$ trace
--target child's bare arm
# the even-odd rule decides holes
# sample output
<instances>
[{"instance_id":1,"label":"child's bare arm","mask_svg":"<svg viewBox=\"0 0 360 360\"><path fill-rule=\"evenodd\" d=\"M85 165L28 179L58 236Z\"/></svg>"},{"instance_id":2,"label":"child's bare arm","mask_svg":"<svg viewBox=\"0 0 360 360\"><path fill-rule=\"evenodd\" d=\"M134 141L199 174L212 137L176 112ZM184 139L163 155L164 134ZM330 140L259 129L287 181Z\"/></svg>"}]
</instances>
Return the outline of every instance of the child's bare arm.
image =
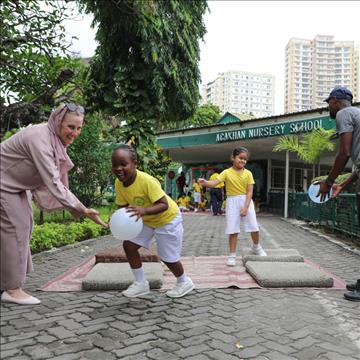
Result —
<instances>
[{"instance_id":1,"label":"child's bare arm","mask_svg":"<svg viewBox=\"0 0 360 360\"><path fill-rule=\"evenodd\" d=\"M247 186L246 198L244 206L241 210L240 213L241 216L246 216L247 214L248 209L252 198L253 192L253 186L252 184Z\"/></svg>"},{"instance_id":2,"label":"child's bare arm","mask_svg":"<svg viewBox=\"0 0 360 360\"><path fill-rule=\"evenodd\" d=\"M128 210L126 211L133 213L131 216L137 216L137 218L139 218L145 215L153 215L161 213L167 210L169 206L167 201L166 196L164 196L161 198L152 205L146 208L132 205L128 206Z\"/></svg>"}]
</instances>

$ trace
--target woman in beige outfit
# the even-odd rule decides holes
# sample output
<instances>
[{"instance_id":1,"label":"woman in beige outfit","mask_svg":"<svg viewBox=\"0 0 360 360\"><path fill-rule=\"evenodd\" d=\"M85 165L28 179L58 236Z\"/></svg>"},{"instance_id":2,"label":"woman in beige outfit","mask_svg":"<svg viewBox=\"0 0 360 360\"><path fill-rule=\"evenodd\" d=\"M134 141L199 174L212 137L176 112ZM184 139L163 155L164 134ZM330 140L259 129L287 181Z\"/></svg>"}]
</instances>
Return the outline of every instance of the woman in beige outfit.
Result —
<instances>
[{"instance_id":1,"label":"woman in beige outfit","mask_svg":"<svg viewBox=\"0 0 360 360\"><path fill-rule=\"evenodd\" d=\"M72 213L75 217L84 216L88 217L98 224L107 227L105 223L100 219L99 214L96 210L86 208L68 188L68 171L72 168L73 164L67 154L66 149L79 135L83 124L84 114L84 109L80 106L71 103L61 106L52 113L47 123L30 126L22 130L1 144L0 165L0 213L1 237L0 260L2 301L23 304L37 304L41 301L22 290L27 273L33 270L29 244L33 226L32 197L42 210L47 211L65 208Z\"/></svg>"}]
</instances>

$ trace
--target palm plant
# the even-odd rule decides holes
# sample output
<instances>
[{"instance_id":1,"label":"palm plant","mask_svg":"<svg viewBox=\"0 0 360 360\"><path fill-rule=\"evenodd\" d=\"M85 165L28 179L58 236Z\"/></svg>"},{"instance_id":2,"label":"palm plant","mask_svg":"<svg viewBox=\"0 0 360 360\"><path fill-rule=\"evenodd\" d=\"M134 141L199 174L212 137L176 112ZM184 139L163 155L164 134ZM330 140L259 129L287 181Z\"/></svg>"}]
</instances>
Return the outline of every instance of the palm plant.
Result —
<instances>
[{"instance_id":1,"label":"palm plant","mask_svg":"<svg viewBox=\"0 0 360 360\"><path fill-rule=\"evenodd\" d=\"M324 152L329 151L333 151L335 144L331 140L336 131L332 129L326 130L322 128L316 128L312 132L305 134L301 139L297 136L292 135L288 136L283 136L279 139L278 143L274 146L273 151L277 152L282 151L288 151L296 153L298 157L306 163L313 165L313 174L315 174L315 165L318 164L321 157Z\"/></svg>"}]
</instances>

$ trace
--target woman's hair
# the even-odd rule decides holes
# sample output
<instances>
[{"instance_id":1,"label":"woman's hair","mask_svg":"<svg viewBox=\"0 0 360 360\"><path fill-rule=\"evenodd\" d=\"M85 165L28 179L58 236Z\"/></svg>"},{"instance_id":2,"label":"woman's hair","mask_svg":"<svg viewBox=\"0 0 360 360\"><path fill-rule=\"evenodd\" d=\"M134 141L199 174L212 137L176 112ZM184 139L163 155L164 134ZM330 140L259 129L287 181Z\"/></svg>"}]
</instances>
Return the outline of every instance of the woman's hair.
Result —
<instances>
[{"instance_id":1,"label":"woman's hair","mask_svg":"<svg viewBox=\"0 0 360 360\"><path fill-rule=\"evenodd\" d=\"M246 153L248 156L249 158L250 154L250 153L247 148L243 147L238 147L234 149L232 153L232 157L235 157L241 153Z\"/></svg>"},{"instance_id":2,"label":"woman's hair","mask_svg":"<svg viewBox=\"0 0 360 360\"><path fill-rule=\"evenodd\" d=\"M59 113L66 108L66 111L64 115L65 117L66 113L70 112L74 113L78 116L84 117L84 111L82 111L81 113L80 108L83 110L82 106L72 103L69 103L69 105L71 105L75 107L75 111L70 110L68 104L64 103L61 103L54 111L55 114Z\"/></svg>"},{"instance_id":3,"label":"woman's hair","mask_svg":"<svg viewBox=\"0 0 360 360\"><path fill-rule=\"evenodd\" d=\"M134 162L136 162L138 161L138 157L136 152L134 148L132 146L125 144L120 144L122 145L118 145L114 150L114 152L118 150L124 150L129 152L131 160Z\"/></svg>"}]
</instances>

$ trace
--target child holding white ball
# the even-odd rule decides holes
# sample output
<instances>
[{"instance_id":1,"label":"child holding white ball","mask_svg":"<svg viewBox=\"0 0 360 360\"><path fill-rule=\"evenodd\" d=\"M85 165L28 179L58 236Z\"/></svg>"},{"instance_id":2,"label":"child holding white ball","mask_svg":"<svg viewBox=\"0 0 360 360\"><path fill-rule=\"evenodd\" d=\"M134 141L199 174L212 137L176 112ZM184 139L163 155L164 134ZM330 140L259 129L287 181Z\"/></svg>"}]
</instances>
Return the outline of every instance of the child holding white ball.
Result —
<instances>
[{"instance_id":1,"label":"child holding white ball","mask_svg":"<svg viewBox=\"0 0 360 360\"><path fill-rule=\"evenodd\" d=\"M124 207L135 216L143 219L144 226L140 234L135 239L123 241L123 247L136 281L122 293L128 297L137 297L145 295L150 291L149 284L145 277L141 259L138 251L140 247L150 248L151 239L154 235L157 242L157 248L160 257L177 279L177 283L173 289L166 292L167 296L175 298L184 296L195 288L192 281L186 274L180 261L183 235L182 217L177 205L162 189L159 182L155 178L144 172L137 170L137 155L133 147L124 144L117 147L112 154L112 171L117 178L115 182L116 204L120 207Z\"/></svg>"}]
</instances>

